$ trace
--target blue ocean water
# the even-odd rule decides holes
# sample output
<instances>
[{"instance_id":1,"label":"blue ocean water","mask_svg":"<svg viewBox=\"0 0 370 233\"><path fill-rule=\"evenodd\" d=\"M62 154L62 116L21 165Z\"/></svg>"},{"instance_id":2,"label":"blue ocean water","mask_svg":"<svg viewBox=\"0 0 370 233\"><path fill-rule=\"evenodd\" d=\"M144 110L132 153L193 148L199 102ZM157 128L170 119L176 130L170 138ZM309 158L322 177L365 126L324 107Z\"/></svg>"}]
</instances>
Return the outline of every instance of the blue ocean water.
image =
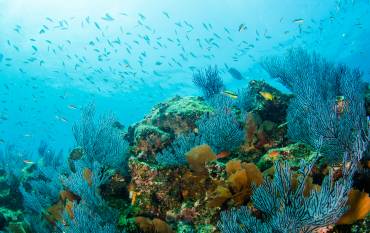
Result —
<instances>
[{"instance_id":1,"label":"blue ocean water","mask_svg":"<svg viewBox=\"0 0 370 233\"><path fill-rule=\"evenodd\" d=\"M260 64L264 58L277 55L284 55L289 49L302 48L310 53L315 52L334 64L344 64L351 68L357 68L362 72L364 81L370 81L370 0L175 0L0 0L0 152L8 150L13 145L24 154L11 154L13 159L8 159L5 152L0 154L9 161L0 160L0 229L9 229L2 219L3 214L9 222L21 222L23 217L15 220L3 213L9 198L4 192L18 195L11 203L13 210L21 209L22 214L36 212L49 229L67 229L73 233L73 219L67 223L63 221L44 221L47 207L60 204L68 215L72 208L77 215L86 216L85 221L96 220L97 225L116 224L116 219L108 217L112 208L104 201L117 194L121 199L120 214L125 217L142 216L124 212L126 208L135 213L136 196L143 191L133 185L138 180L150 188L151 181L141 179L127 174L128 154L128 142L121 140L122 132L100 122L103 130L95 135L84 132L79 134L93 136L96 141L76 144L72 130L74 123L79 121L83 107L94 105L98 114L110 112L115 114L117 120L125 129L144 118L154 106L176 96L200 96L204 94L193 84L194 73L210 66L218 68L229 97L240 100L232 94L247 86L251 80L263 80L285 93L291 92L283 85L270 77ZM328 91L335 102L323 118L346 124L342 129L344 135L353 135L353 128L365 131L366 123L361 110L358 117L352 115L357 103L364 105L361 98L353 90L354 84L345 83L340 91ZM231 151L241 145L248 125L247 111L239 106L237 121L228 98L224 103L229 109L221 114L223 126L229 124L233 134L227 144L227 151L220 145L213 158L225 164L228 156L239 158L240 154ZM355 155L359 161L368 144L357 139L369 132L362 133L360 137L346 138L351 143L348 150L333 149L341 155L349 152L353 163ZM347 176L344 171L335 188L344 190L341 197L336 191L338 202L344 203L350 188L367 186L362 180L352 186L352 174ZM157 147L155 159L151 158L148 151L135 154L136 158L146 160L159 167L167 165L157 157L167 158L176 152ZM285 119L281 120L281 109L273 108L278 112L278 120L263 119L263 133L269 128L279 130L289 124L298 124ZM284 155L284 149L269 151L275 144L266 140L259 152L270 156ZM109 193L108 179L126 185L121 193ZM183 154L198 145L194 142L182 147L181 159L174 161L180 166L188 162ZM259 91L257 96L266 102L276 100L274 91ZM207 111L207 117L200 119L212 121L203 130L214 136L210 129L219 123L217 117L209 117ZM59 192L67 190L73 197L73 209ZM17 160L21 158L16 176L9 171L9 164ZM187 135L181 140L200 140L199 126L194 134ZM286 107L289 98L284 96L273 104ZM187 209L185 201L182 207L190 216L198 201ZM92 206L84 195L92 186ZM32 200L38 199L44 206L32 209ZM221 213L219 228L228 229L229 218L223 226ZM65 151L56 156L48 148ZM4 182L3 178L10 174L17 178ZM338 83L324 87L340 86L343 80L338 77ZM322 176L319 185L333 187L330 183L322 182ZM331 215L338 219L344 213L338 212ZM284 141L275 143L281 147L289 145ZM49 147L39 147L40 142L46 142ZM100 156L96 164L89 159ZM324 102L317 109L322 110L328 102ZM321 123L311 124L302 121L313 128ZM130 225L120 220L120 227ZM85 167L78 167L76 161L82 162ZM348 96L356 100L351 103L347 100ZM48 158L63 159L61 163ZM73 188L78 187L81 192L77 194ZM190 164L187 168L196 174ZM84 182L76 185L78 178ZM172 226L177 222L170 218ZM347 107L349 117L345 119ZM240 137L233 141L235 134ZM35 157L44 154L42 159ZM323 138L317 138L323 144ZM122 160L122 164L113 163ZM95 128L85 122L91 129Z\"/></svg>"},{"instance_id":2,"label":"blue ocean water","mask_svg":"<svg viewBox=\"0 0 370 233\"><path fill-rule=\"evenodd\" d=\"M370 72L369 67L370 6L368 0L314 0L214 1L195 1L148 0L128 1L116 0L104 1L80 0L71 2L58 0L53 1L41 0L30 1L22 0L1 0L0 5L0 100L0 138L2 143L15 143L31 149L38 141L47 139L57 147L66 148L72 145L70 125L79 117L79 108L92 101L96 103L98 111L114 111L123 124L127 125L139 120L155 104L176 95L189 95L198 93L191 83L192 71L210 65L218 65L228 88L232 90L244 85L251 79L268 79L259 66L259 59L264 56L283 53L289 48L299 46L318 52L333 62L342 62L361 69L367 78ZM234 67L244 75L244 80L233 79L226 71L226 67Z\"/></svg>"}]
</instances>

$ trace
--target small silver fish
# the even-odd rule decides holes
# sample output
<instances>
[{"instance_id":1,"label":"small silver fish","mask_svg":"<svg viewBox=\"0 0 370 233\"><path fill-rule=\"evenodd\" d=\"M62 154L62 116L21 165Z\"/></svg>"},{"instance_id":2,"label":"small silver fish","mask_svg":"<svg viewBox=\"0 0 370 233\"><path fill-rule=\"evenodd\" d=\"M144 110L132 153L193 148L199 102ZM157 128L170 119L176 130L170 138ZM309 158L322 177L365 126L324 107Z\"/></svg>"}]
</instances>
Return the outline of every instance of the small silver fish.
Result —
<instances>
[{"instance_id":1,"label":"small silver fish","mask_svg":"<svg viewBox=\"0 0 370 233\"><path fill-rule=\"evenodd\" d=\"M77 108L78 107L72 104L70 104L69 103L68 108L72 110L76 110Z\"/></svg>"},{"instance_id":2,"label":"small silver fish","mask_svg":"<svg viewBox=\"0 0 370 233\"><path fill-rule=\"evenodd\" d=\"M293 23L302 24L304 23L304 19L302 18L299 18L295 19L292 21Z\"/></svg>"},{"instance_id":3,"label":"small silver fish","mask_svg":"<svg viewBox=\"0 0 370 233\"><path fill-rule=\"evenodd\" d=\"M112 16L107 13L106 13L104 17L102 17L103 20L108 21L113 21L114 19Z\"/></svg>"},{"instance_id":4,"label":"small silver fish","mask_svg":"<svg viewBox=\"0 0 370 233\"><path fill-rule=\"evenodd\" d=\"M60 120L61 122L68 123L67 117L66 119L65 117L56 115L56 117L55 115L56 119Z\"/></svg>"},{"instance_id":5,"label":"small silver fish","mask_svg":"<svg viewBox=\"0 0 370 233\"><path fill-rule=\"evenodd\" d=\"M239 25L238 31L241 32L247 30L247 26L246 25L242 23L242 24Z\"/></svg>"}]
</instances>

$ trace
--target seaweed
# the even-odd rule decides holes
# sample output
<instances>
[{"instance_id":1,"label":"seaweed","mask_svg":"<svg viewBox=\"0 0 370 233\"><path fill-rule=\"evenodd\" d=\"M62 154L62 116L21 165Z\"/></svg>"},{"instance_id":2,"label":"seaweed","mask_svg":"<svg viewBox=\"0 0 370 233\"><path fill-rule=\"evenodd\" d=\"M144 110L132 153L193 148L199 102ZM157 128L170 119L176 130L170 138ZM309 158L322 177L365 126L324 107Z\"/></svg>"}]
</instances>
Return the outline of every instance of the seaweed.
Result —
<instances>
[{"instance_id":1,"label":"seaweed","mask_svg":"<svg viewBox=\"0 0 370 233\"><path fill-rule=\"evenodd\" d=\"M219 71L218 71L217 67L212 68L210 65L207 69L202 70L198 70L198 72L193 74L193 82L201 91L202 92L205 99L208 99L221 92L224 88L223 80L222 79L219 75Z\"/></svg>"},{"instance_id":2,"label":"seaweed","mask_svg":"<svg viewBox=\"0 0 370 233\"><path fill-rule=\"evenodd\" d=\"M199 130L199 134L203 141L212 147L213 150L217 153L224 151L230 151L236 148L242 144L244 137L244 131L240 126L234 113L225 111L217 111L212 114L205 114L197 121L197 125Z\"/></svg>"},{"instance_id":3,"label":"seaweed","mask_svg":"<svg viewBox=\"0 0 370 233\"><path fill-rule=\"evenodd\" d=\"M301 48L297 48L289 51L285 57L270 57L265 59L261 64L271 77L277 79L284 85L292 91L294 95L290 103L287 111L288 133L289 138L306 143L314 148L318 139L323 138L322 152L330 157L333 162L337 162L343 152L350 151L354 142L357 132L361 132L364 139L367 133L366 126L366 118L364 98L365 87L362 79L362 73L357 69L352 69L345 65L336 65L328 62L322 57L315 53L310 54Z\"/></svg>"},{"instance_id":4,"label":"seaweed","mask_svg":"<svg viewBox=\"0 0 370 233\"><path fill-rule=\"evenodd\" d=\"M342 177L336 180L334 179L332 171L325 177L320 190L312 190L306 198L304 195L305 183L314 165L317 161L319 155L310 162L302 161L296 185L293 185L293 180L294 174L288 162L275 162L274 166L275 170L274 179L267 178L262 185L254 188L252 198L253 206L262 213L263 219L257 219L247 206L239 209L232 209L221 213L221 217L218 225L223 233L240 232L274 232L291 233L312 232L320 228L333 224L344 214L347 209L346 205L349 191L351 190L353 176L368 144L357 137L353 151L355 156L351 156L346 152L343 158Z\"/></svg>"},{"instance_id":5,"label":"seaweed","mask_svg":"<svg viewBox=\"0 0 370 233\"><path fill-rule=\"evenodd\" d=\"M22 175L22 171L24 163L23 160L25 159L22 153L13 145L7 145L1 150L0 151L0 170L1 170L5 173L5 177L8 184L12 187L18 187L18 184Z\"/></svg>"},{"instance_id":6,"label":"seaweed","mask_svg":"<svg viewBox=\"0 0 370 233\"><path fill-rule=\"evenodd\" d=\"M156 160L160 165L168 167L173 166L179 166L187 164L186 155L185 157L186 152L190 151L193 147L200 145L202 141L200 137L197 135L193 133L188 133L186 134L182 134L175 139L170 146L167 147L161 152L156 155Z\"/></svg>"},{"instance_id":7,"label":"seaweed","mask_svg":"<svg viewBox=\"0 0 370 233\"><path fill-rule=\"evenodd\" d=\"M102 115L96 123L95 118L95 108L92 103L84 108L82 112L81 121L74 124L72 129L77 147L81 147L83 151L83 155L82 159L90 168L94 162L99 162L105 169L109 168L123 171L124 173L127 169L128 153L127 153L129 145L127 141L123 139L123 136L118 129L114 128L114 123L118 120L111 114Z\"/></svg>"}]
</instances>

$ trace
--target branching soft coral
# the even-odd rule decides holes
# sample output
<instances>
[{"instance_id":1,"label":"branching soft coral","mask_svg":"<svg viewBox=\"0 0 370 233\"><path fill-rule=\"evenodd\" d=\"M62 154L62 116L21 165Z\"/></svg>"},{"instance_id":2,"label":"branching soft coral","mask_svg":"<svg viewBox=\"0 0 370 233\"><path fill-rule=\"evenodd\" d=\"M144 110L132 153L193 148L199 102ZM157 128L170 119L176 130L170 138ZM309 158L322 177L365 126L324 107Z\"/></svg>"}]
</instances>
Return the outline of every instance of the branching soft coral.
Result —
<instances>
[{"instance_id":1,"label":"branching soft coral","mask_svg":"<svg viewBox=\"0 0 370 233\"><path fill-rule=\"evenodd\" d=\"M337 65L330 63L320 56L315 53L311 54L300 48L290 50L285 57L273 57L267 58L261 63L270 76L279 80L288 88L293 92L294 96L289 105L287 118L288 124L288 133L289 137L295 140L301 141L315 147L318 138L324 139L321 150L332 158L336 155L340 155L345 151L350 151L353 143L358 132L362 132L366 133L366 119L364 99L364 84L362 80L362 73L356 69L351 69L344 65Z\"/></svg>"},{"instance_id":2,"label":"branching soft coral","mask_svg":"<svg viewBox=\"0 0 370 233\"><path fill-rule=\"evenodd\" d=\"M222 212L220 221L218 225L223 233L240 232L253 232L270 233L274 232L289 233L305 233L312 232L317 229L336 223L346 210L346 205L349 192L351 188L353 175L367 145L364 141L358 140L353 150L355 152L351 157L346 153L343 159L342 177L335 181L332 172L324 179L320 190L313 190L306 198L304 194L306 180L316 160L310 163L303 162L301 166L300 175L297 181L297 185L293 185L293 180L294 174L287 162L275 162L275 169L274 180L268 179L260 186L254 189L252 197L252 201L255 208L262 212L263 220L257 219L247 207Z\"/></svg>"},{"instance_id":3,"label":"branching soft coral","mask_svg":"<svg viewBox=\"0 0 370 233\"><path fill-rule=\"evenodd\" d=\"M53 214L49 212L49 207L57 203L59 199L59 195L63 185L60 182L60 175L67 173L65 165L60 161L63 157L61 153L57 154L44 143L41 143L38 151L40 159L35 167L33 174L34 178L21 186L19 189L23 197L23 203L25 210L26 219L31 228L34 232L51 232L53 226L47 220Z\"/></svg>"},{"instance_id":4,"label":"branching soft coral","mask_svg":"<svg viewBox=\"0 0 370 233\"><path fill-rule=\"evenodd\" d=\"M193 133L186 133L188 134L183 134L179 136L173 141L171 145L166 148L161 152L156 155L156 161L160 164L164 166L180 166L186 164L187 162L185 154L189 151L194 147L200 145L202 141L200 137Z\"/></svg>"},{"instance_id":5,"label":"branching soft coral","mask_svg":"<svg viewBox=\"0 0 370 233\"><path fill-rule=\"evenodd\" d=\"M84 163L78 161L76 168L76 172L70 175L68 178L64 178L63 183L68 189L70 191L77 195L82 199L79 202L75 201L71 210L73 214L72 216L67 210L64 214L64 219L67 223L67 225L59 224L59 226L64 232L71 233L83 233L94 232L98 233L107 232L117 233L118 231L115 226L116 221L118 217L118 213L108 205L101 195L100 190L101 185L105 184L109 181L110 177L109 173L105 173L103 167L98 162L94 162L91 168L83 167Z\"/></svg>"},{"instance_id":6,"label":"branching soft coral","mask_svg":"<svg viewBox=\"0 0 370 233\"><path fill-rule=\"evenodd\" d=\"M127 153L128 147L128 142L124 140L119 130L113 127L116 121L113 115L110 114L102 116L96 123L95 118L95 110L94 105L91 104L83 109L81 121L73 125L73 133L77 146L82 148L83 154L83 161L92 165L93 162L98 162L103 166L115 169L119 169L126 168L128 157Z\"/></svg>"},{"instance_id":7,"label":"branching soft coral","mask_svg":"<svg viewBox=\"0 0 370 233\"><path fill-rule=\"evenodd\" d=\"M235 115L231 112L227 112L222 110L223 111L216 111L215 113L203 116L197 123L199 131L199 134L204 142L211 146L213 150L217 153L224 151L230 151L240 146L244 139L244 132L242 128L239 124Z\"/></svg>"},{"instance_id":8,"label":"branching soft coral","mask_svg":"<svg viewBox=\"0 0 370 233\"><path fill-rule=\"evenodd\" d=\"M74 219L70 219L68 215L65 213L66 224L67 226L62 225L60 226L63 230L63 232L68 233L118 233L114 223L111 223L103 220L95 211L91 211L86 205L82 204L77 204L73 207ZM124 233L124 231L121 232Z\"/></svg>"},{"instance_id":9,"label":"branching soft coral","mask_svg":"<svg viewBox=\"0 0 370 233\"><path fill-rule=\"evenodd\" d=\"M22 153L19 152L15 146L10 145L6 145L2 150L0 148L0 170L2 170L5 174L7 183L11 186L18 187L17 183L19 183L19 180L22 174L22 171L24 163L23 160L26 159L22 157Z\"/></svg>"},{"instance_id":10,"label":"branching soft coral","mask_svg":"<svg viewBox=\"0 0 370 233\"><path fill-rule=\"evenodd\" d=\"M211 68L213 67L208 67L208 68L204 70L200 70L196 73L194 73L193 78L193 82L202 92L205 99L208 99L219 93L223 90L224 86L223 81L219 74L217 67Z\"/></svg>"}]
</instances>

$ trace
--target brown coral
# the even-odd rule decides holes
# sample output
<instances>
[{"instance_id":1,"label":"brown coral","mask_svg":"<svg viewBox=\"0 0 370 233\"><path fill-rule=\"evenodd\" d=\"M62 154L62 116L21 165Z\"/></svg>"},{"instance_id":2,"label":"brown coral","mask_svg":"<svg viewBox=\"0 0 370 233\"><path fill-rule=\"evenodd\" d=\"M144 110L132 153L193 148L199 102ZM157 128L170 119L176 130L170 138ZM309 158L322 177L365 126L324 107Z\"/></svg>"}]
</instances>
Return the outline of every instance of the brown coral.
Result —
<instances>
[{"instance_id":1,"label":"brown coral","mask_svg":"<svg viewBox=\"0 0 370 233\"><path fill-rule=\"evenodd\" d=\"M187 160L192 171L199 174L201 173L205 173L207 172L206 165L208 162L216 160L216 154L214 153L209 145L204 144L193 148L186 154Z\"/></svg>"},{"instance_id":2,"label":"brown coral","mask_svg":"<svg viewBox=\"0 0 370 233\"><path fill-rule=\"evenodd\" d=\"M136 222L141 231L145 233L173 233L173 231L172 229L167 223L160 219L156 218L155 218L152 220L148 218L142 217L136 217Z\"/></svg>"},{"instance_id":3,"label":"brown coral","mask_svg":"<svg viewBox=\"0 0 370 233\"><path fill-rule=\"evenodd\" d=\"M239 160L230 160L226 165L226 172L228 176L227 181L218 185L215 190L210 193L210 199L208 203L209 207L218 207L222 205L226 202L230 200L233 202L229 203L238 206L246 202L249 198L251 194L251 190L252 184L260 185L263 181L263 177L261 172L258 169L253 163L243 163Z\"/></svg>"}]
</instances>

